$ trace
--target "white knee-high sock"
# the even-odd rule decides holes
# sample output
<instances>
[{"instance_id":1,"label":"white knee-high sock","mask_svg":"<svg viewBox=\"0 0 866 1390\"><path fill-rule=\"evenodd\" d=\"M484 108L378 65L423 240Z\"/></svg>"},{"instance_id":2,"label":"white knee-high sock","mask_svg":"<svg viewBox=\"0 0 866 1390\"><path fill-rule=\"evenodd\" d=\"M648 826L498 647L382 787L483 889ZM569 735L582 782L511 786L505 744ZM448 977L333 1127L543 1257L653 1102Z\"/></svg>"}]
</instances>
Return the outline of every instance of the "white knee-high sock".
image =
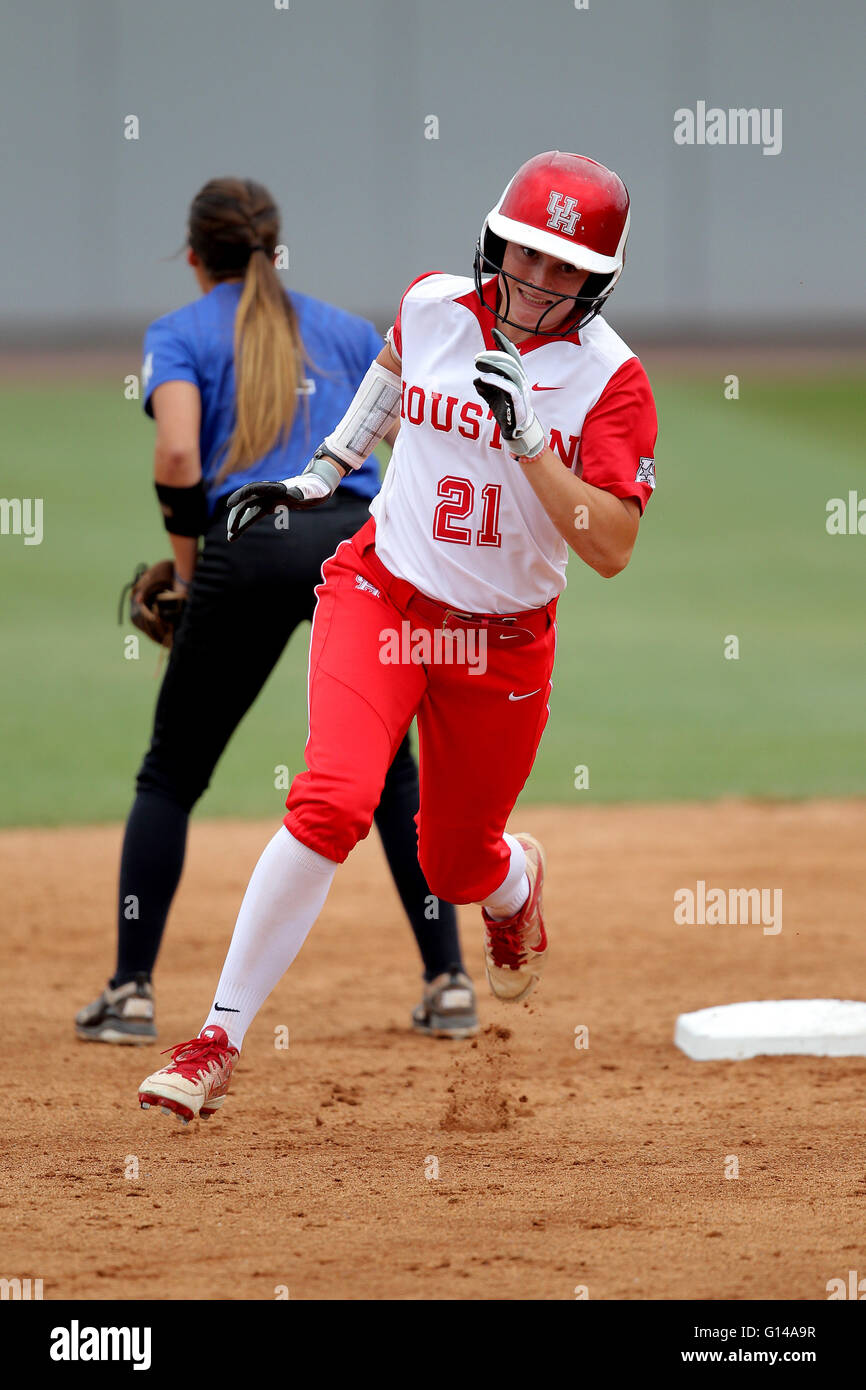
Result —
<instances>
[{"instance_id":1,"label":"white knee-high sock","mask_svg":"<svg viewBox=\"0 0 866 1390\"><path fill-rule=\"evenodd\" d=\"M499 888L482 903L491 918L504 919L514 916L526 901L529 894L529 881L525 869L525 853L519 841L512 835L505 833L504 839L511 852L510 866L505 878Z\"/></svg>"},{"instance_id":2,"label":"white knee-high sock","mask_svg":"<svg viewBox=\"0 0 866 1390\"><path fill-rule=\"evenodd\" d=\"M250 879L242 904L210 1013L203 1027L216 1024L225 1029L231 1044L240 1050L245 1033L258 1010L296 957L325 902L338 864L303 845L283 825L263 851Z\"/></svg>"}]
</instances>

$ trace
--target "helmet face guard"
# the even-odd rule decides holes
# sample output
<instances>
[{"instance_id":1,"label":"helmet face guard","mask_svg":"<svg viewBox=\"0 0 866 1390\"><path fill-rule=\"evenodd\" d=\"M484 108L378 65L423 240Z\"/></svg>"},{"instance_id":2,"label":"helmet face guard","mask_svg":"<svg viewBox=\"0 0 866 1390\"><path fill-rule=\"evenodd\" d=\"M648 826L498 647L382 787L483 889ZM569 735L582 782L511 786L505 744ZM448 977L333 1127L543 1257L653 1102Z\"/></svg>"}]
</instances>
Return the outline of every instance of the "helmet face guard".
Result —
<instances>
[{"instance_id":1,"label":"helmet face guard","mask_svg":"<svg viewBox=\"0 0 866 1390\"><path fill-rule=\"evenodd\" d=\"M537 293L537 286L504 271L502 267L506 243L487 229L485 235L476 242L474 265L475 288L480 300L498 321L523 331L528 331L525 326L510 317L511 299L510 282ZM588 324L601 310L612 289L611 276L589 273L578 295L568 295L550 291L544 292L553 296L554 302L543 310L531 332L533 336L566 337ZM502 295L502 309L498 293L495 308L486 302L483 293L483 278L494 274L498 276L498 285ZM565 302L573 304L572 313L555 326L545 328L544 320Z\"/></svg>"},{"instance_id":2,"label":"helmet face guard","mask_svg":"<svg viewBox=\"0 0 866 1390\"><path fill-rule=\"evenodd\" d=\"M621 179L612 171L588 157L550 150L526 162L511 179L498 203L488 214L475 250L475 291L499 321L526 332L526 327L511 318L511 282L537 293L537 287L502 270L507 243L524 246L588 272L579 294L570 295L549 291L555 301L543 309L534 327L535 336L569 336L590 322L600 311L622 272L629 227L629 195ZM499 292L494 309L483 299L483 276L496 274ZM550 327L550 315L567 302L574 306L561 323Z\"/></svg>"}]
</instances>

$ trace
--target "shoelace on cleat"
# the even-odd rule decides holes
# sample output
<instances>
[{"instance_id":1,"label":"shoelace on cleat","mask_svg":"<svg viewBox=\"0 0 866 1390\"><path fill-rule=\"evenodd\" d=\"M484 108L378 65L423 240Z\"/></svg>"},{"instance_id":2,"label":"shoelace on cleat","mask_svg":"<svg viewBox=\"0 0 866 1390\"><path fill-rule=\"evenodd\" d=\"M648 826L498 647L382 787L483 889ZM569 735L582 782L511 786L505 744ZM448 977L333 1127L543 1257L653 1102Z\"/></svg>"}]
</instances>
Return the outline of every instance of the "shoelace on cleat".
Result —
<instances>
[{"instance_id":1,"label":"shoelace on cleat","mask_svg":"<svg viewBox=\"0 0 866 1390\"><path fill-rule=\"evenodd\" d=\"M535 909L539 893L538 876L534 878L530 875L530 891L528 899L518 913L510 919L496 920L485 914L489 943L495 964L499 967L519 968L526 962L528 953L524 936L527 914Z\"/></svg>"},{"instance_id":2,"label":"shoelace on cleat","mask_svg":"<svg viewBox=\"0 0 866 1390\"><path fill-rule=\"evenodd\" d=\"M501 921L488 920L487 927L492 955L497 966L517 968L524 964L527 956L520 913L514 918Z\"/></svg>"},{"instance_id":3,"label":"shoelace on cleat","mask_svg":"<svg viewBox=\"0 0 866 1390\"><path fill-rule=\"evenodd\" d=\"M210 1040L198 1037L163 1050L163 1054L172 1053L172 1064L162 1069L167 1072L176 1072L190 1080L197 1081L200 1071L207 1070L210 1062L214 1061L221 1066L229 1055L228 1051Z\"/></svg>"}]
</instances>

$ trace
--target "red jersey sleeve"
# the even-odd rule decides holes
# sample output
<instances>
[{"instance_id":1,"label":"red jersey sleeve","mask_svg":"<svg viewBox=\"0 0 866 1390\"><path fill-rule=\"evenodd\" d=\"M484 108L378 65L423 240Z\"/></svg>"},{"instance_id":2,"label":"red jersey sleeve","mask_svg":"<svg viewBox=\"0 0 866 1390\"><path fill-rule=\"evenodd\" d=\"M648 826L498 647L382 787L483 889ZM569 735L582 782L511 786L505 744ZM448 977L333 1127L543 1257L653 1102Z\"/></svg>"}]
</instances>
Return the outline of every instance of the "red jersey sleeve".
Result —
<instances>
[{"instance_id":1,"label":"red jersey sleeve","mask_svg":"<svg viewBox=\"0 0 866 1390\"><path fill-rule=\"evenodd\" d=\"M621 365L607 383L598 400L586 415L579 447L577 472L588 483L622 498L636 497L643 512L655 486L654 453L657 435L657 416L650 384L642 364L634 356Z\"/></svg>"},{"instance_id":2,"label":"red jersey sleeve","mask_svg":"<svg viewBox=\"0 0 866 1390\"><path fill-rule=\"evenodd\" d=\"M401 298L399 309L390 333L397 355L402 359L403 350L402 339L402 329L401 320L404 301L410 290L422 280L440 272L425 272L412 281Z\"/></svg>"}]
</instances>

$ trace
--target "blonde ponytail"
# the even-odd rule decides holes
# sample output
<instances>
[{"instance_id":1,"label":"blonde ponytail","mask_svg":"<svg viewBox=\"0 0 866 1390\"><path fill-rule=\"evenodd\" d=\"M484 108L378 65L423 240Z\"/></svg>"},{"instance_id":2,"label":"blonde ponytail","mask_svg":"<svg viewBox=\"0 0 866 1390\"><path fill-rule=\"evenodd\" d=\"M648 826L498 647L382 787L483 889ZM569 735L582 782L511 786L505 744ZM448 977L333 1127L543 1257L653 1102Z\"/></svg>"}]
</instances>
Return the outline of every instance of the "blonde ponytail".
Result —
<instances>
[{"instance_id":1,"label":"blonde ponytail","mask_svg":"<svg viewBox=\"0 0 866 1390\"><path fill-rule=\"evenodd\" d=\"M231 473L243 471L288 438L294 419L304 353L294 309L265 250L256 248L250 255L234 323L235 425L216 481L221 481Z\"/></svg>"},{"instance_id":2,"label":"blonde ponytail","mask_svg":"<svg viewBox=\"0 0 866 1390\"><path fill-rule=\"evenodd\" d=\"M189 213L189 244L215 283L243 279L243 287L234 322L235 422L216 480L221 481L230 473L244 471L288 437L294 420L302 368L307 359L294 308L272 264L280 226L279 210L267 188L252 180L227 177L209 180L196 195Z\"/></svg>"}]
</instances>

